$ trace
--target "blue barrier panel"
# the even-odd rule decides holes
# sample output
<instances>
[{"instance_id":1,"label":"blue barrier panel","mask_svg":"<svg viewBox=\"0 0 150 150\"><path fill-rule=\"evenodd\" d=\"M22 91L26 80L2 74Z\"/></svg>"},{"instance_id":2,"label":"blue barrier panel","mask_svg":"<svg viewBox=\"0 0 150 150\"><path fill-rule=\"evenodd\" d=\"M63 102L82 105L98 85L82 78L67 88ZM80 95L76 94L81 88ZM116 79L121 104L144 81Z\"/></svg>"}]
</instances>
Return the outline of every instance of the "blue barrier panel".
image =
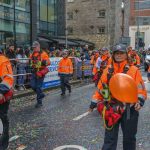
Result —
<instances>
[{"instance_id":1,"label":"blue barrier panel","mask_svg":"<svg viewBox=\"0 0 150 150\"><path fill-rule=\"evenodd\" d=\"M92 74L92 65L90 64L90 60L86 60L85 62L84 60L84 67L82 67L82 61L81 63L81 61L78 61L76 65L77 67L77 77L80 78L82 77L82 68L84 69L84 76L86 77L87 76L91 76Z\"/></svg>"}]
</instances>

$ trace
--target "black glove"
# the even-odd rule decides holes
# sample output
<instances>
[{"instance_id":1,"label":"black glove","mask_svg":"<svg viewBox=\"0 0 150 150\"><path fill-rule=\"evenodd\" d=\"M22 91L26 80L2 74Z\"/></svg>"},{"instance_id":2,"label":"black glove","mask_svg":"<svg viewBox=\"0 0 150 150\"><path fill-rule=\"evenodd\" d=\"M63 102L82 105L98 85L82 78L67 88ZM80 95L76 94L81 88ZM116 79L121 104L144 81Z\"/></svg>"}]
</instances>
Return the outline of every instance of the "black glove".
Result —
<instances>
[{"instance_id":1,"label":"black glove","mask_svg":"<svg viewBox=\"0 0 150 150\"><path fill-rule=\"evenodd\" d=\"M93 102L91 102L90 107L90 109L93 109L97 107L97 103Z\"/></svg>"},{"instance_id":2,"label":"black glove","mask_svg":"<svg viewBox=\"0 0 150 150\"><path fill-rule=\"evenodd\" d=\"M139 97L138 96L139 103L141 107L143 107L145 103L145 100L143 98Z\"/></svg>"},{"instance_id":3,"label":"black glove","mask_svg":"<svg viewBox=\"0 0 150 150\"><path fill-rule=\"evenodd\" d=\"M41 65L44 66L48 65L47 64L47 61L46 60L42 60L42 61Z\"/></svg>"}]
</instances>

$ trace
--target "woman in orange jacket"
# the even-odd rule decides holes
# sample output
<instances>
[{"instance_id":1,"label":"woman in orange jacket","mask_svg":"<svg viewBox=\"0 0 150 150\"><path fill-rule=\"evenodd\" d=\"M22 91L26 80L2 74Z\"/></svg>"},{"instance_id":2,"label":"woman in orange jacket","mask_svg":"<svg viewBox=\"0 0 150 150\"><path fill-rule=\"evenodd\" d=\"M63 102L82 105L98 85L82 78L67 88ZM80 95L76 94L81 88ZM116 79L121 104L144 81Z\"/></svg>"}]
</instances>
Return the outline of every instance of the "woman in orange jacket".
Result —
<instances>
[{"instance_id":1,"label":"woman in orange jacket","mask_svg":"<svg viewBox=\"0 0 150 150\"><path fill-rule=\"evenodd\" d=\"M64 96L65 95L66 87L68 90L70 94L71 92L71 86L69 82L70 77L73 73L73 67L72 62L70 58L68 58L68 51L64 51L62 54L63 57L60 61L58 67L58 74L60 78L61 84L61 92L62 90L61 96Z\"/></svg>"},{"instance_id":2,"label":"woman in orange jacket","mask_svg":"<svg viewBox=\"0 0 150 150\"><path fill-rule=\"evenodd\" d=\"M104 142L102 150L116 150L117 148L117 144L119 128L120 124L123 132L123 149L126 150L135 150L136 148L136 138L138 119L139 113L138 111L142 108L147 97L147 93L145 89L144 82L143 82L141 74L138 68L134 66L130 66L129 62L128 61L128 56L125 45L119 44L114 47L112 58L112 62L104 71L98 84L98 88L95 92L92 98L92 100L90 106L90 111L94 110L93 109L101 104L107 105L107 107L105 107L108 113L110 109L115 113L115 114L111 114L112 116L116 114L117 113L119 117L118 121L114 124L113 125L111 129L106 127L105 131L105 135ZM137 87L138 99L137 103L130 105L130 118L131 119L127 120L127 110L124 103L121 103L116 100L111 94L109 88L109 82L113 76L117 74L118 73L123 73L129 75L134 81L136 85L135 87ZM129 94L131 92L126 90L127 91L124 91L125 94ZM123 84L125 83L121 83L119 84ZM101 111L104 112L104 110Z\"/></svg>"},{"instance_id":3,"label":"woman in orange jacket","mask_svg":"<svg viewBox=\"0 0 150 150\"><path fill-rule=\"evenodd\" d=\"M1 137L0 138L0 150L4 150L7 149L9 142L9 121L8 116L9 102L13 95L13 91L12 89L14 80L13 77L12 67L10 62L8 58L6 58L0 51L0 119L2 120L3 128L3 133Z\"/></svg>"}]
</instances>

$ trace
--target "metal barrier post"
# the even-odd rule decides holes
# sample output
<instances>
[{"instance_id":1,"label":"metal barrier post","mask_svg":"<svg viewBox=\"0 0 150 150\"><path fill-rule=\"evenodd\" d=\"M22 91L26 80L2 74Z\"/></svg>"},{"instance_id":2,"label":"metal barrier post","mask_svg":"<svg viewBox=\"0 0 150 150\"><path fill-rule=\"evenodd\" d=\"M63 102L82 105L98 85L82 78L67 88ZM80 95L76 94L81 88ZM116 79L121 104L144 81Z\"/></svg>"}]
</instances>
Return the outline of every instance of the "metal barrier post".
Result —
<instances>
[{"instance_id":1,"label":"metal barrier post","mask_svg":"<svg viewBox=\"0 0 150 150\"><path fill-rule=\"evenodd\" d=\"M84 80L84 60L82 58L82 80Z\"/></svg>"}]
</instances>

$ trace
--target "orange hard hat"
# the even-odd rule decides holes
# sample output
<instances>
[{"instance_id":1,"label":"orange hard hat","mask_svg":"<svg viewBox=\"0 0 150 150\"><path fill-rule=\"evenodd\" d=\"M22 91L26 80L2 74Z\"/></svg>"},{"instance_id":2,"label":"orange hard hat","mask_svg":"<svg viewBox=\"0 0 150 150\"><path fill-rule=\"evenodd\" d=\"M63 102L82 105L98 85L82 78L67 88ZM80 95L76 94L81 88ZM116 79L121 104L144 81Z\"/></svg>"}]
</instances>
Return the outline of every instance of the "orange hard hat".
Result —
<instances>
[{"instance_id":1,"label":"orange hard hat","mask_svg":"<svg viewBox=\"0 0 150 150\"><path fill-rule=\"evenodd\" d=\"M115 74L110 80L109 85L109 87L110 91L113 97L119 101L125 103L136 103L138 99L138 91L137 86L134 80L133 79L133 78L126 74L120 73Z\"/></svg>"}]
</instances>

